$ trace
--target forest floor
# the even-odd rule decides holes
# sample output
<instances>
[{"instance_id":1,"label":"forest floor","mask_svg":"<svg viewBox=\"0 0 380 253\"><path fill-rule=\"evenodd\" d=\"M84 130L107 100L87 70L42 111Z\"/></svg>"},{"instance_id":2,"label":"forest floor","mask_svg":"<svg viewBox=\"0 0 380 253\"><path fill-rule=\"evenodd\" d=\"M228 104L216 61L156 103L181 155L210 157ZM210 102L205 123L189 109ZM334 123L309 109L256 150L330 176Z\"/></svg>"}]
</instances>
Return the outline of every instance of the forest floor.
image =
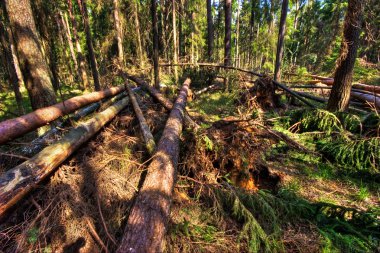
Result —
<instances>
[{"instance_id":1,"label":"forest floor","mask_svg":"<svg viewBox=\"0 0 380 253\"><path fill-rule=\"evenodd\" d=\"M312 111L292 105L266 110L259 107L249 93L249 88L254 84L245 81L250 78L236 73L230 76L231 92L224 92L221 78L216 78L214 89L193 97L187 107L190 114L202 127L197 133L185 128L181 137L180 159L168 233L165 244L165 252L375 252L380 250L380 185L378 156L371 160L363 160L362 170L349 160L343 162L326 151L327 143L341 143L340 135L356 140L375 141L380 137L347 131L348 125L319 109ZM0 250L7 252L84 252L115 251L123 233L128 212L139 188L150 159L142 144L139 127L131 107L127 107L99 134L64 163L50 179L16 209L6 221L0 225ZM142 109L155 138L159 140L168 115L163 108L144 93L139 93ZM185 72L192 77L193 92L207 85L199 80L207 76L203 71ZM0 156L3 172L22 162L23 158ZM3 151L21 155L22 142L9 144ZM170 87L171 76L162 76L168 80L166 95L172 98L176 95L176 87ZM283 93L280 100L284 105L289 103ZM379 152L364 145L366 152ZM328 122L316 125L315 121Z\"/></svg>"}]
</instances>

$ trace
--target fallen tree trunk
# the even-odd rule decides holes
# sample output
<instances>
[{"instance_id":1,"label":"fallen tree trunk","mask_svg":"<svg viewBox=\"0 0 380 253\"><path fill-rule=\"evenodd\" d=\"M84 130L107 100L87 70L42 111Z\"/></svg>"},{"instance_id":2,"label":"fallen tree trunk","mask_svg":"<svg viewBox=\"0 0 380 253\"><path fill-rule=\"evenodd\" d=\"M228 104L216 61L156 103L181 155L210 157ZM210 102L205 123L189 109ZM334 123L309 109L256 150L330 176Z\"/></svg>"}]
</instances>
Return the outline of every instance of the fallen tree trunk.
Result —
<instances>
[{"instance_id":1,"label":"fallen tree trunk","mask_svg":"<svg viewBox=\"0 0 380 253\"><path fill-rule=\"evenodd\" d=\"M153 87L149 85L144 81L137 77L128 75L129 74L124 73L126 77L133 81L139 85L145 90L153 97L159 102L161 103L163 107L169 111L173 109L173 103L169 100L164 97L158 90ZM194 122L185 110L184 118L184 122L186 126L191 128L195 131L197 131L200 127L195 121Z\"/></svg>"},{"instance_id":2,"label":"fallen tree trunk","mask_svg":"<svg viewBox=\"0 0 380 253\"><path fill-rule=\"evenodd\" d=\"M67 158L84 143L97 133L101 128L118 114L128 103L129 99L126 97L111 106L102 112L97 114L91 119L73 129L59 141L45 148L33 157L2 175L0 177L0 217L31 191L36 188L39 183L47 177Z\"/></svg>"},{"instance_id":3,"label":"fallen tree trunk","mask_svg":"<svg viewBox=\"0 0 380 253\"><path fill-rule=\"evenodd\" d=\"M182 125L190 79L186 79L169 117L152 162L149 166L146 178L128 218L126 229L122 240L117 252L120 253L124 252L149 253L162 252L161 244L166 231L166 227L169 219L171 202L175 181L179 152L179 140L182 129Z\"/></svg>"},{"instance_id":4,"label":"fallen tree trunk","mask_svg":"<svg viewBox=\"0 0 380 253\"><path fill-rule=\"evenodd\" d=\"M315 101L321 103L327 103L328 100L326 99L314 96L308 93L300 92L296 92L298 95ZM354 112L361 113L367 113L367 111L360 109L351 107L348 109ZM363 104L350 101L350 106L355 105L360 107Z\"/></svg>"},{"instance_id":5,"label":"fallen tree trunk","mask_svg":"<svg viewBox=\"0 0 380 253\"><path fill-rule=\"evenodd\" d=\"M133 106L134 110L139 121L140 128L143 136L146 147L150 155L152 155L154 151L156 146L153 135L152 134L149 128L145 119L142 111L141 110L135 95L134 93L127 82L125 84L127 90L129 94L129 97Z\"/></svg>"},{"instance_id":6,"label":"fallen tree trunk","mask_svg":"<svg viewBox=\"0 0 380 253\"><path fill-rule=\"evenodd\" d=\"M200 90L194 92L195 95L199 95L203 93L208 91L209 90L213 89L214 88L219 86L217 84L213 84Z\"/></svg>"},{"instance_id":7,"label":"fallen tree trunk","mask_svg":"<svg viewBox=\"0 0 380 253\"><path fill-rule=\"evenodd\" d=\"M351 93L351 97L355 98L361 101L369 103L374 105L375 108L380 109L380 97L374 96L374 95L359 93L361 92L356 92L352 91Z\"/></svg>"},{"instance_id":8,"label":"fallen tree trunk","mask_svg":"<svg viewBox=\"0 0 380 253\"><path fill-rule=\"evenodd\" d=\"M307 85L295 85L297 86L292 86L288 88L295 89L326 89L330 90L333 88L330 86L325 86ZM374 94L368 91L352 88L351 90L352 92L356 92L364 94L372 95L373 96L378 100L380 100L380 97L378 95L374 95Z\"/></svg>"},{"instance_id":9,"label":"fallen tree trunk","mask_svg":"<svg viewBox=\"0 0 380 253\"><path fill-rule=\"evenodd\" d=\"M49 140L50 140L56 135L60 133L63 129L65 127L69 125L74 121L77 121L82 118L98 110L102 105L106 108L110 106L113 103L121 98L127 94L123 92L108 100L108 98L104 99L101 101L92 104L79 110L61 123L45 133L41 136L35 139L28 145L22 148L22 152L26 155L32 155L42 150L43 147L49 144Z\"/></svg>"},{"instance_id":10,"label":"fallen tree trunk","mask_svg":"<svg viewBox=\"0 0 380 253\"><path fill-rule=\"evenodd\" d=\"M313 108L315 108L315 106L313 104L306 100L296 92L293 91L286 86L276 81L273 81L276 85L285 91L294 96L307 105Z\"/></svg>"},{"instance_id":11,"label":"fallen tree trunk","mask_svg":"<svg viewBox=\"0 0 380 253\"><path fill-rule=\"evenodd\" d=\"M63 102L47 107L41 108L30 113L19 117L18 118L10 119L0 123L0 145L6 142L36 129L47 124L52 121L62 116L70 113L89 104L93 103L105 98L116 95L125 90L124 86L110 88L105 90L71 98Z\"/></svg>"},{"instance_id":12,"label":"fallen tree trunk","mask_svg":"<svg viewBox=\"0 0 380 253\"><path fill-rule=\"evenodd\" d=\"M380 86L371 85L356 83L357 84L353 84L352 87L358 89L368 91L374 93L380 94ZM311 75L311 77L318 79L322 83L329 85L333 85L334 81L334 79L332 78L324 77L315 75Z\"/></svg>"}]
</instances>

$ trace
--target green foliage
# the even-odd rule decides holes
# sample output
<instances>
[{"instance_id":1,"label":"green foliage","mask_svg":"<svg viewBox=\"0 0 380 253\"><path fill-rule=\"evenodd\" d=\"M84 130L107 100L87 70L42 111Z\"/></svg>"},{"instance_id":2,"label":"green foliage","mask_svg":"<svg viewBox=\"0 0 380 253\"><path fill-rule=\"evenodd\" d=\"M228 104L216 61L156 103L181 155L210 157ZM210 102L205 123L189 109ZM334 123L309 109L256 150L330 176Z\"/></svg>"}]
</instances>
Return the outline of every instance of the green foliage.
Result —
<instances>
[{"instance_id":1,"label":"green foliage","mask_svg":"<svg viewBox=\"0 0 380 253\"><path fill-rule=\"evenodd\" d=\"M334 161L338 163L350 171L355 172L362 172L379 173L380 155L380 139L378 136L373 138L369 138L356 140L344 140L340 138L334 140L329 138L322 140L317 143L317 148L325 157Z\"/></svg>"}]
</instances>

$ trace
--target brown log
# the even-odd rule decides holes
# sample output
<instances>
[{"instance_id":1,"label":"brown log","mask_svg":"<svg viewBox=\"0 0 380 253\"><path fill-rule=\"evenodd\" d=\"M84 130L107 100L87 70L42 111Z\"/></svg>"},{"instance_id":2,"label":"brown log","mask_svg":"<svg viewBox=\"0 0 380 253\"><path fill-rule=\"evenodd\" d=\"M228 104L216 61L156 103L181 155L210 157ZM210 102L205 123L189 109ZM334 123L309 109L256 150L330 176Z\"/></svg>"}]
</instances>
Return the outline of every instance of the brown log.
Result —
<instances>
[{"instance_id":1,"label":"brown log","mask_svg":"<svg viewBox=\"0 0 380 253\"><path fill-rule=\"evenodd\" d=\"M169 100L164 97L158 90L148 84L143 80L135 76L128 75L127 73L124 73L126 77L133 81L139 85L145 90L153 97L159 102L160 102L163 107L169 111L173 108L173 103ZM186 126L191 128L195 131L197 131L200 127L195 121L194 122L185 110L184 121L184 122Z\"/></svg>"},{"instance_id":2,"label":"brown log","mask_svg":"<svg viewBox=\"0 0 380 253\"><path fill-rule=\"evenodd\" d=\"M108 97L113 96L125 90L125 86L120 86L118 87L113 87L102 91L90 93L84 95L71 98L63 102L50 106L38 109L28 114L18 117L19 118L10 119L0 123L0 145L6 142L36 129L47 124L52 121L62 116L70 113L82 107Z\"/></svg>"},{"instance_id":3,"label":"brown log","mask_svg":"<svg viewBox=\"0 0 380 253\"><path fill-rule=\"evenodd\" d=\"M378 109L380 109L380 97L375 96L370 94L366 94L358 92L351 91L351 97L355 98L364 102L367 102L372 104Z\"/></svg>"},{"instance_id":4,"label":"brown log","mask_svg":"<svg viewBox=\"0 0 380 253\"><path fill-rule=\"evenodd\" d=\"M47 147L30 159L14 168L8 171L0 177L0 217L2 217L6 212L31 191L36 188L39 183L46 178L66 159L84 143L90 139L96 133L107 123L117 115L128 103L129 99L127 97L117 102L102 112L97 114L91 119L73 129L58 142Z\"/></svg>"},{"instance_id":5,"label":"brown log","mask_svg":"<svg viewBox=\"0 0 380 253\"><path fill-rule=\"evenodd\" d=\"M140 128L143 136L146 147L149 153L149 154L153 155L156 146L153 135L152 134L146 121L142 111L141 110L135 95L134 94L134 93L127 82L126 83L126 88L129 94L129 97L133 106L134 110L139 121Z\"/></svg>"},{"instance_id":6,"label":"brown log","mask_svg":"<svg viewBox=\"0 0 380 253\"><path fill-rule=\"evenodd\" d=\"M358 83L356 83L351 86L354 88L371 92L375 93L380 94L380 86L370 85ZM333 85L334 79L332 78L324 77L316 75L311 75L311 77L318 79L322 83L329 85Z\"/></svg>"},{"instance_id":7,"label":"brown log","mask_svg":"<svg viewBox=\"0 0 380 253\"><path fill-rule=\"evenodd\" d=\"M179 139L182 129L182 125L190 79L186 80L174 105L157 148L155 155L148 169L148 173L141 189L129 216L125 232L122 240L117 252L134 252L139 253L162 252L162 241L165 234L170 213L171 201L175 184L176 170L178 164L179 148Z\"/></svg>"}]
</instances>

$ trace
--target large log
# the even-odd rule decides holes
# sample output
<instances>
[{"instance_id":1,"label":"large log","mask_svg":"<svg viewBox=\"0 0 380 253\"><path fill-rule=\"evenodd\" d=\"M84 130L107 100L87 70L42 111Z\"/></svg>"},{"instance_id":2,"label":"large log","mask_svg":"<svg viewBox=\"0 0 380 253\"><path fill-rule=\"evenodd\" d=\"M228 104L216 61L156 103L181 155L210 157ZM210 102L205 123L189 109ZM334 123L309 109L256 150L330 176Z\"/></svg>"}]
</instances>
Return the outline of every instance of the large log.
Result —
<instances>
[{"instance_id":1,"label":"large log","mask_svg":"<svg viewBox=\"0 0 380 253\"><path fill-rule=\"evenodd\" d=\"M59 141L45 148L35 156L0 176L0 217L31 191L36 188L39 183L53 173L56 168L67 158L84 143L87 141L107 123L117 115L128 103L129 100L127 96L100 113L96 114L93 118L73 129Z\"/></svg>"},{"instance_id":2,"label":"large log","mask_svg":"<svg viewBox=\"0 0 380 253\"><path fill-rule=\"evenodd\" d=\"M81 96L77 96L69 99L63 102L50 106L38 109L28 114L18 117L19 118L10 119L0 123L0 145L6 142L15 138L23 135L49 123L50 122L64 115L74 112L74 111L87 105L101 100L102 99L119 94L120 92L124 91L125 87L123 85L118 87L113 87L102 91L89 93Z\"/></svg>"},{"instance_id":3,"label":"large log","mask_svg":"<svg viewBox=\"0 0 380 253\"><path fill-rule=\"evenodd\" d=\"M153 135L152 134L146 121L142 111L141 110L135 95L133 91L130 87L128 83L126 82L125 84L132 104L136 115L139 121L140 128L143 136L146 147L150 155L151 154L152 155L154 151L156 146Z\"/></svg>"},{"instance_id":4,"label":"large log","mask_svg":"<svg viewBox=\"0 0 380 253\"><path fill-rule=\"evenodd\" d=\"M358 92L352 91L351 93L351 97L355 98L364 102L367 102L374 105L377 109L380 109L380 97L375 96L370 94L366 94Z\"/></svg>"},{"instance_id":5,"label":"large log","mask_svg":"<svg viewBox=\"0 0 380 253\"><path fill-rule=\"evenodd\" d=\"M124 73L126 77L138 84L160 103L163 107L169 111L173 109L173 103L169 100L164 97L158 90L148 84L143 80L135 76L128 75L127 73ZM185 110L184 118L184 122L186 126L191 128L196 131L201 127L193 120L191 118Z\"/></svg>"},{"instance_id":6,"label":"large log","mask_svg":"<svg viewBox=\"0 0 380 253\"><path fill-rule=\"evenodd\" d=\"M187 79L184 84L170 114L152 162L148 168L148 173L146 178L128 218L126 229L122 240L117 252L120 253L124 252L149 253L162 252L161 246L163 238L165 234L170 212L171 202L175 182L176 172L176 168L178 164L179 148L179 140L182 129L182 122L185 109L187 94L189 89L190 79Z\"/></svg>"},{"instance_id":7,"label":"large log","mask_svg":"<svg viewBox=\"0 0 380 253\"><path fill-rule=\"evenodd\" d=\"M68 115L70 116L56 126L37 138L33 140L30 144L22 148L22 153L29 156L35 154L43 149L43 147L47 145L54 137L62 132L63 128L69 125L73 122L77 121L86 116L96 111L102 107L107 108L113 103L125 96L126 94L123 92L115 96L110 99L106 98L100 101L87 106L77 111L72 115Z\"/></svg>"},{"instance_id":8,"label":"large log","mask_svg":"<svg viewBox=\"0 0 380 253\"><path fill-rule=\"evenodd\" d=\"M356 83L352 85L352 87L358 89L368 91L374 93L380 94L380 86L370 85L358 83ZM311 77L318 79L322 83L329 85L333 85L334 81L334 79L332 78L319 76L317 75L311 75Z\"/></svg>"}]
</instances>

